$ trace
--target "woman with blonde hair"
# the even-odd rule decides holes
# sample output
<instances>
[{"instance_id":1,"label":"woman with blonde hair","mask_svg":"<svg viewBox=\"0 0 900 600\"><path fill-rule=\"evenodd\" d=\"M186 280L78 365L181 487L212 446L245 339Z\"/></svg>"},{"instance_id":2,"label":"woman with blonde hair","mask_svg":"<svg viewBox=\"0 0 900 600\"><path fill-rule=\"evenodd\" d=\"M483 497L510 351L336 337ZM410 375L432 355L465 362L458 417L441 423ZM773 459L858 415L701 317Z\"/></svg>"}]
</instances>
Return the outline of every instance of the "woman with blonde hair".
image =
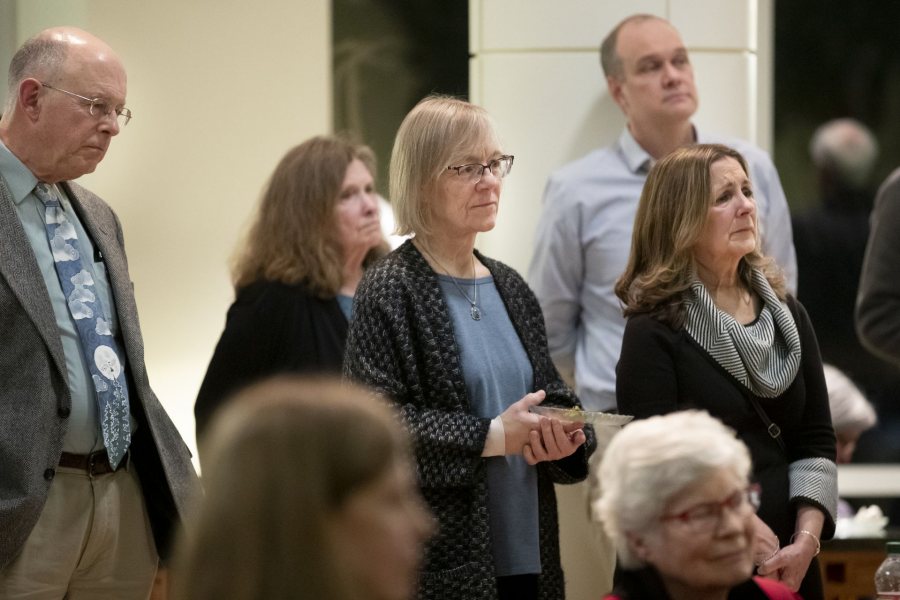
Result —
<instances>
[{"instance_id":1,"label":"woman with blonde hair","mask_svg":"<svg viewBox=\"0 0 900 600\"><path fill-rule=\"evenodd\" d=\"M203 433L212 414L229 393L260 378L277 373L340 373L348 326L352 313L352 298L365 268L388 250L380 229L378 202L374 187L375 159L371 149L334 137L315 137L289 150L275 169L263 195L254 221L236 256L232 274L236 298L228 312L225 328L214 352L195 405L198 438Z\"/></svg>"},{"instance_id":2,"label":"woman with blonde hair","mask_svg":"<svg viewBox=\"0 0 900 600\"><path fill-rule=\"evenodd\" d=\"M564 597L554 483L572 483L587 477L587 459L595 445L592 429L536 415L528 409L543 401L565 407L580 406L575 395L562 381L550 359L541 310L531 290L513 269L476 251L476 236L495 227L504 178L512 169L513 157L502 150L489 115L480 107L451 97L429 97L420 102L405 118L398 131L391 160L391 196L400 233L415 236L366 272L357 294L356 311L347 344L345 374L375 388L398 403L405 423L412 433L420 487L439 522L440 533L429 546L419 590L421 599L512 600L558 600Z\"/></svg>"},{"instance_id":3,"label":"woman with blonde hair","mask_svg":"<svg viewBox=\"0 0 900 600\"><path fill-rule=\"evenodd\" d=\"M837 497L835 444L821 360L811 322L799 301L785 294L783 278L772 260L762 255L753 189L743 156L726 146L698 144L679 149L657 162L650 171L638 206L628 267L615 287L628 318L617 370L617 400L619 411L641 418L691 407L704 409L734 429L749 448L754 462L754 479L762 485L762 505L755 519L760 551L758 573L784 582L808 600L822 598L821 578L816 560L822 537L834 535Z\"/></svg>"},{"instance_id":4,"label":"woman with blonde hair","mask_svg":"<svg viewBox=\"0 0 900 600\"><path fill-rule=\"evenodd\" d=\"M282 376L247 387L215 416L204 444L206 460L203 475L205 490L196 518L187 526L173 574L175 600L275 600L299 598L322 600L408 600L415 588L424 543L433 531L433 523L415 486L407 437L389 405L366 390L332 380Z\"/></svg>"}]
</instances>

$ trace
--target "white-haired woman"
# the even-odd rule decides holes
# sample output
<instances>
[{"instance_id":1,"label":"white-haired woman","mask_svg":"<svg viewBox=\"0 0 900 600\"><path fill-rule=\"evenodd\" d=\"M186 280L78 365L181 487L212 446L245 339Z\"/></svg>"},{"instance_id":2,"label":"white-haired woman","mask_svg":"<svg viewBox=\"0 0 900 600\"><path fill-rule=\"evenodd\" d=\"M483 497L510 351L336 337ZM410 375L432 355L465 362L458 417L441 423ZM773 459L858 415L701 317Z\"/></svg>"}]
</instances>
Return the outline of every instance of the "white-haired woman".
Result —
<instances>
[{"instance_id":1,"label":"white-haired woman","mask_svg":"<svg viewBox=\"0 0 900 600\"><path fill-rule=\"evenodd\" d=\"M597 507L605 529L616 545L621 575L614 591L606 600L745 600L771 598L796 599L801 597L779 582L751 576L754 568L754 531L753 516L758 505L758 489L749 482L751 462L747 447L727 428L703 411L684 411L637 421L627 426L611 440L599 468L602 494Z\"/></svg>"},{"instance_id":2,"label":"white-haired woman","mask_svg":"<svg viewBox=\"0 0 900 600\"><path fill-rule=\"evenodd\" d=\"M480 600L527 599L557 600L565 597L559 554L556 503L553 483L577 482L587 476L587 458L595 446L592 431L535 415L528 410L540 401L570 407L579 401L561 379L550 359L542 315L534 295L516 271L475 251L476 234L494 228L503 181L514 159L502 151L489 116L482 108L454 98L430 97L419 103L402 122L396 138L390 168L391 197L400 234L415 236L365 273L355 298L355 318L350 330L344 364L345 374L377 389L397 402L413 437L420 486L439 523L439 534L428 547L419 598Z\"/></svg>"}]
</instances>

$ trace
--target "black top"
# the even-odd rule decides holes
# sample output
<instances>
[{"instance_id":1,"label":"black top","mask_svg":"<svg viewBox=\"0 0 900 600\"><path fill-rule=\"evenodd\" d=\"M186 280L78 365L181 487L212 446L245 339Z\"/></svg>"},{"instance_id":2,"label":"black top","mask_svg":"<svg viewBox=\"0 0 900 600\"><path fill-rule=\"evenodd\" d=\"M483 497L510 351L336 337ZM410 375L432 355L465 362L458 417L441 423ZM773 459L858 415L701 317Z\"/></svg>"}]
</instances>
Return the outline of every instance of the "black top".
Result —
<instances>
[{"instance_id":1,"label":"black top","mask_svg":"<svg viewBox=\"0 0 900 600\"><path fill-rule=\"evenodd\" d=\"M228 310L225 328L217 345L199 392L194 409L198 440L205 430L214 412L233 392L264 377L280 373L340 374L348 327L348 323L335 298L323 299L316 297L301 283L291 285L269 281L257 281L239 290L235 301Z\"/></svg>"},{"instance_id":2,"label":"black top","mask_svg":"<svg viewBox=\"0 0 900 600\"><path fill-rule=\"evenodd\" d=\"M801 339L802 357L800 368L793 382L782 395L774 398L755 397L770 419L781 428L786 450L767 434L765 425L749 399L750 392L725 370L681 328L676 330L649 314L635 315L628 320L617 370L617 399L619 412L641 418L692 408L705 410L735 430L751 452L754 479L761 484L762 494L759 516L777 535L782 546L787 545L794 530L797 508L790 500L789 465L795 461L812 458L835 460L835 442L822 366L814 332L803 307L791 297L787 299ZM833 535L834 523L826 507L812 498L802 497L803 501L819 507L826 516L822 536L825 540ZM818 566L814 560L808 572L808 578L818 580ZM815 592L808 591L803 597L813 599Z\"/></svg>"}]
</instances>

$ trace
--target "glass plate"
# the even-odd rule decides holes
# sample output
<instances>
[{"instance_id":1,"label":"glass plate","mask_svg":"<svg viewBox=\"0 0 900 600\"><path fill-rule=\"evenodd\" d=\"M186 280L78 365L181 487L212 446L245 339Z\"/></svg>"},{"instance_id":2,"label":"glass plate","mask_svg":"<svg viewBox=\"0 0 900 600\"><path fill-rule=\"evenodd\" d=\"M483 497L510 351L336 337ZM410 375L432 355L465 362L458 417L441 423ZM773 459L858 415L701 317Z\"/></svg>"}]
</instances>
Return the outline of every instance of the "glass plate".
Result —
<instances>
[{"instance_id":1,"label":"glass plate","mask_svg":"<svg viewBox=\"0 0 900 600\"><path fill-rule=\"evenodd\" d=\"M531 407L530 411L537 414L565 421L582 422L594 425L615 426L622 426L631 421L635 417L628 415L623 415L598 411L588 411L577 408L572 408L548 406L537 405Z\"/></svg>"}]
</instances>

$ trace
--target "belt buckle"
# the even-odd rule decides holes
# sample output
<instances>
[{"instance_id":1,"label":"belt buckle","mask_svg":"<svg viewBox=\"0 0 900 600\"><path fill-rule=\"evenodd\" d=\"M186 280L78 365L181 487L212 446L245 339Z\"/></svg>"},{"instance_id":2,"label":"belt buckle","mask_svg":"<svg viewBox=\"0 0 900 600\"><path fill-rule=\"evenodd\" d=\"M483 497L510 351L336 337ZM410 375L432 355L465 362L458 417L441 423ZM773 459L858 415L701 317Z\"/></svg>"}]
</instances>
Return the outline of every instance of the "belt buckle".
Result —
<instances>
[{"instance_id":1,"label":"belt buckle","mask_svg":"<svg viewBox=\"0 0 900 600\"><path fill-rule=\"evenodd\" d=\"M96 473L95 468L100 466L99 459L101 459L103 454L105 450L102 449L97 451L93 452L88 455L87 468L89 478L93 479Z\"/></svg>"}]
</instances>

